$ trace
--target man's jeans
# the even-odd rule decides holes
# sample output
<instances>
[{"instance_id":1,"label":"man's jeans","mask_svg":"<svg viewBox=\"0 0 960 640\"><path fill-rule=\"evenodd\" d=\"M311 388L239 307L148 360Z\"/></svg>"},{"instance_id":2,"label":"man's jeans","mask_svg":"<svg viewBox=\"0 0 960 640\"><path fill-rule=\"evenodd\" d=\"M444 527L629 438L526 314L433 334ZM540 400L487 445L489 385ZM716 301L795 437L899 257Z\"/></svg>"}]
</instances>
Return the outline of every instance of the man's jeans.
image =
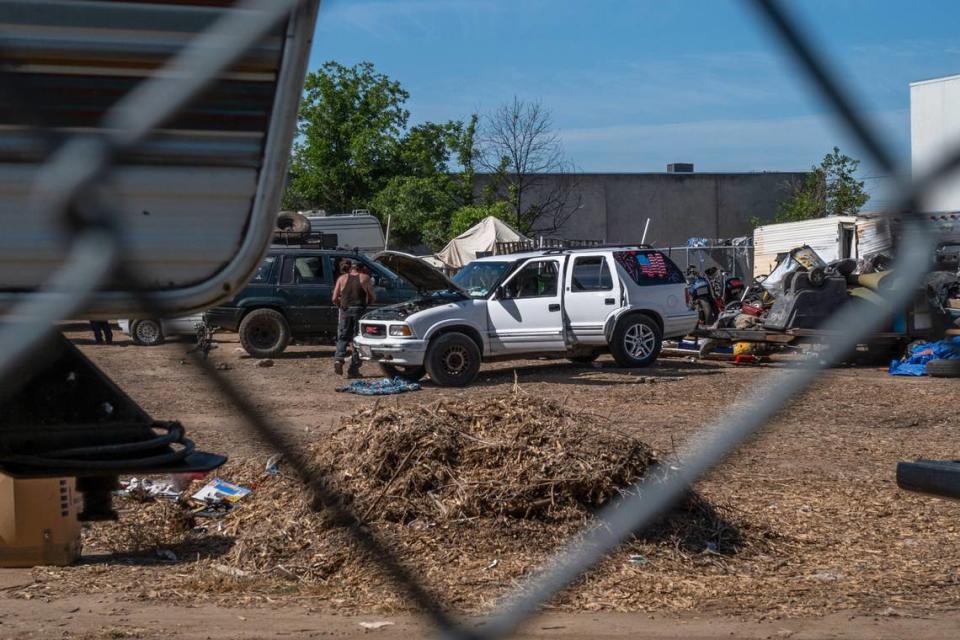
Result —
<instances>
[{"instance_id":1,"label":"man's jeans","mask_svg":"<svg viewBox=\"0 0 960 640\"><path fill-rule=\"evenodd\" d=\"M336 362L345 362L347 346L351 343L357 331L359 319L365 312L365 307L350 307L340 311L339 316L335 358ZM358 350L354 348L351 359L349 370L354 372L358 371L361 363Z\"/></svg>"}]
</instances>

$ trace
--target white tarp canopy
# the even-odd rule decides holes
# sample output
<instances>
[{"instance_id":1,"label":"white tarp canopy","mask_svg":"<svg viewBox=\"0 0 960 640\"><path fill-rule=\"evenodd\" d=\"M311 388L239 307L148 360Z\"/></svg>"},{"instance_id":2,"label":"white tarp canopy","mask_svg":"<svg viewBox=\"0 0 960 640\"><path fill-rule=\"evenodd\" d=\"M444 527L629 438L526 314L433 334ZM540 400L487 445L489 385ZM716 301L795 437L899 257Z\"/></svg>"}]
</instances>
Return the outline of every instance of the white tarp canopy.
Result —
<instances>
[{"instance_id":1,"label":"white tarp canopy","mask_svg":"<svg viewBox=\"0 0 960 640\"><path fill-rule=\"evenodd\" d=\"M449 242L441 251L435 255L447 265L457 269L477 258L478 254L493 253L498 242L513 242L526 241L527 239L505 223L493 216L488 216L472 227Z\"/></svg>"}]
</instances>

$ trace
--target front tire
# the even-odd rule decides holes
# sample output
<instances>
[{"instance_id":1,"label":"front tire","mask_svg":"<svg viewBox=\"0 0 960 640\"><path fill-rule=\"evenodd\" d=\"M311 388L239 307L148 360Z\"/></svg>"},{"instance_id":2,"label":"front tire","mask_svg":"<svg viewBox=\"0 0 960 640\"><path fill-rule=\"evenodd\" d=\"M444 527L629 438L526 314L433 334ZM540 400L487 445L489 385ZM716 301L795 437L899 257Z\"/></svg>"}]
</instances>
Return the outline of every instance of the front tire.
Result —
<instances>
[{"instance_id":1,"label":"front tire","mask_svg":"<svg viewBox=\"0 0 960 640\"><path fill-rule=\"evenodd\" d=\"M403 365L395 365L384 363L379 364L382 373L387 377L392 379L398 377L409 382L419 382L427 373L425 366Z\"/></svg>"},{"instance_id":2,"label":"front tire","mask_svg":"<svg viewBox=\"0 0 960 640\"><path fill-rule=\"evenodd\" d=\"M284 316L275 310L263 308L253 310L245 316L239 327L239 337L241 345L247 353L254 357L261 358L275 357L284 351L290 340L290 331L289 326Z\"/></svg>"},{"instance_id":3,"label":"front tire","mask_svg":"<svg viewBox=\"0 0 960 640\"><path fill-rule=\"evenodd\" d=\"M162 344L165 339L162 329L161 323L157 320L149 319L134 321L130 328L130 332L132 340L135 344L143 346L154 346Z\"/></svg>"},{"instance_id":4,"label":"front tire","mask_svg":"<svg viewBox=\"0 0 960 640\"><path fill-rule=\"evenodd\" d=\"M445 387L462 387L467 385L475 379L479 372L481 356L480 350L474 341L467 335L457 332L451 332L437 337L431 342L426 354L425 367L431 378L437 385Z\"/></svg>"},{"instance_id":5,"label":"front tire","mask_svg":"<svg viewBox=\"0 0 960 640\"><path fill-rule=\"evenodd\" d=\"M635 368L646 367L653 363L659 355L662 343L662 332L658 324L649 316L642 314L634 314L621 319L614 330L610 347L613 357L621 367Z\"/></svg>"}]
</instances>

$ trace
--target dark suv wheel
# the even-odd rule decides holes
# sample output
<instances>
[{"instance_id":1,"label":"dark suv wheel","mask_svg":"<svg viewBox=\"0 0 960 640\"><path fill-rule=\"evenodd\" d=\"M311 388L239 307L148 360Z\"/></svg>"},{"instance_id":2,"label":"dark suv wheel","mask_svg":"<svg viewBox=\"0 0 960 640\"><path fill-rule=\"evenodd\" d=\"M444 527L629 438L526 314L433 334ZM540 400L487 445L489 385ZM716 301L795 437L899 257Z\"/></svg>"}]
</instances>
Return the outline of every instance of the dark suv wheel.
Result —
<instances>
[{"instance_id":1,"label":"dark suv wheel","mask_svg":"<svg viewBox=\"0 0 960 640\"><path fill-rule=\"evenodd\" d=\"M614 330L610 346L611 353L618 364L623 367L647 367L655 361L660 352L662 341L662 333L657 323L647 315L641 314L631 314L621 319Z\"/></svg>"},{"instance_id":2,"label":"dark suv wheel","mask_svg":"<svg viewBox=\"0 0 960 640\"><path fill-rule=\"evenodd\" d=\"M479 372L481 356L480 350L472 339L463 333L451 332L440 336L431 341L426 354L425 365L427 371L434 382L440 386L448 387L457 386L465 386L474 380Z\"/></svg>"},{"instance_id":3,"label":"dark suv wheel","mask_svg":"<svg viewBox=\"0 0 960 640\"><path fill-rule=\"evenodd\" d=\"M133 321L130 327L130 332L132 340L136 345L151 346L158 345L164 343L164 336L161 323L157 320L149 319Z\"/></svg>"},{"instance_id":4,"label":"dark suv wheel","mask_svg":"<svg viewBox=\"0 0 960 640\"><path fill-rule=\"evenodd\" d=\"M259 358L273 357L283 352L290 341L290 329L285 317L277 311L272 309L255 309L246 315L239 326L239 337L242 347L252 356Z\"/></svg>"}]
</instances>

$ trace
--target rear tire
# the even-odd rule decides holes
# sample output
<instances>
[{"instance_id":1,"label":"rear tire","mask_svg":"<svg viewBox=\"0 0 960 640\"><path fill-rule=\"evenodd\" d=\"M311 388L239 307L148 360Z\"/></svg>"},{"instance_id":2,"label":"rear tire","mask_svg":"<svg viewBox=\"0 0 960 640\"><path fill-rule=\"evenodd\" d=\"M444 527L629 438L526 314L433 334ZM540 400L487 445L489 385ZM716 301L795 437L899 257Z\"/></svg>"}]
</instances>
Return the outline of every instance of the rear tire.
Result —
<instances>
[{"instance_id":1,"label":"rear tire","mask_svg":"<svg viewBox=\"0 0 960 640\"><path fill-rule=\"evenodd\" d=\"M161 323L157 320L149 319L134 321L130 327L130 333L132 341L137 345L146 346L154 346L162 344L165 339L162 329Z\"/></svg>"},{"instance_id":2,"label":"rear tire","mask_svg":"<svg viewBox=\"0 0 960 640\"><path fill-rule=\"evenodd\" d=\"M659 355L662 344L662 332L658 324L651 318L644 314L632 314L620 320L614 330L610 346L611 353L618 364L622 367L635 368L646 367L653 363Z\"/></svg>"},{"instance_id":3,"label":"rear tire","mask_svg":"<svg viewBox=\"0 0 960 640\"><path fill-rule=\"evenodd\" d=\"M927 362L925 366L925 372L932 377L951 378L960 378L960 360L947 360L940 359Z\"/></svg>"},{"instance_id":4,"label":"rear tire","mask_svg":"<svg viewBox=\"0 0 960 640\"><path fill-rule=\"evenodd\" d=\"M475 379L479 372L481 356L480 350L474 341L467 335L457 332L450 332L442 335L431 341L426 354L425 367L431 378L437 385L445 387L462 387L467 385Z\"/></svg>"},{"instance_id":5,"label":"rear tire","mask_svg":"<svg viewBox=\"0 0 960 640\"><path fill-rule=\"evenodd\" d=\"M245 316L239 327L239 337L241 345L247 353L254 357L261 358L275 357L284 351L290 340L290 329L285 317L280 313L272 309L254 309Z\"/></svg>"},{"instance_id":6,"label":"rear tire","mask_svg":"<svg viewBox=\"0 0 960 640\"><path fill-rule=\"evenodd\" d=\"M707 300L699 297L694 303L694 307L698 314L698 319L701 325L707 326L711 326L716 322L717 316L713 305Z\"/></svg>"},{"instance_id":7,"label":"rear tire","mask_svg":"<svg viewBox=\"0 0 960 640\"><path fill-rule=\"evenodd\" d=\"M387 377L392 379L398 377L409 382L418 382L427 374L425 366L403 365L395 365L384 363L379 364L382 373Z\"/></svg>"}]
</instances>

